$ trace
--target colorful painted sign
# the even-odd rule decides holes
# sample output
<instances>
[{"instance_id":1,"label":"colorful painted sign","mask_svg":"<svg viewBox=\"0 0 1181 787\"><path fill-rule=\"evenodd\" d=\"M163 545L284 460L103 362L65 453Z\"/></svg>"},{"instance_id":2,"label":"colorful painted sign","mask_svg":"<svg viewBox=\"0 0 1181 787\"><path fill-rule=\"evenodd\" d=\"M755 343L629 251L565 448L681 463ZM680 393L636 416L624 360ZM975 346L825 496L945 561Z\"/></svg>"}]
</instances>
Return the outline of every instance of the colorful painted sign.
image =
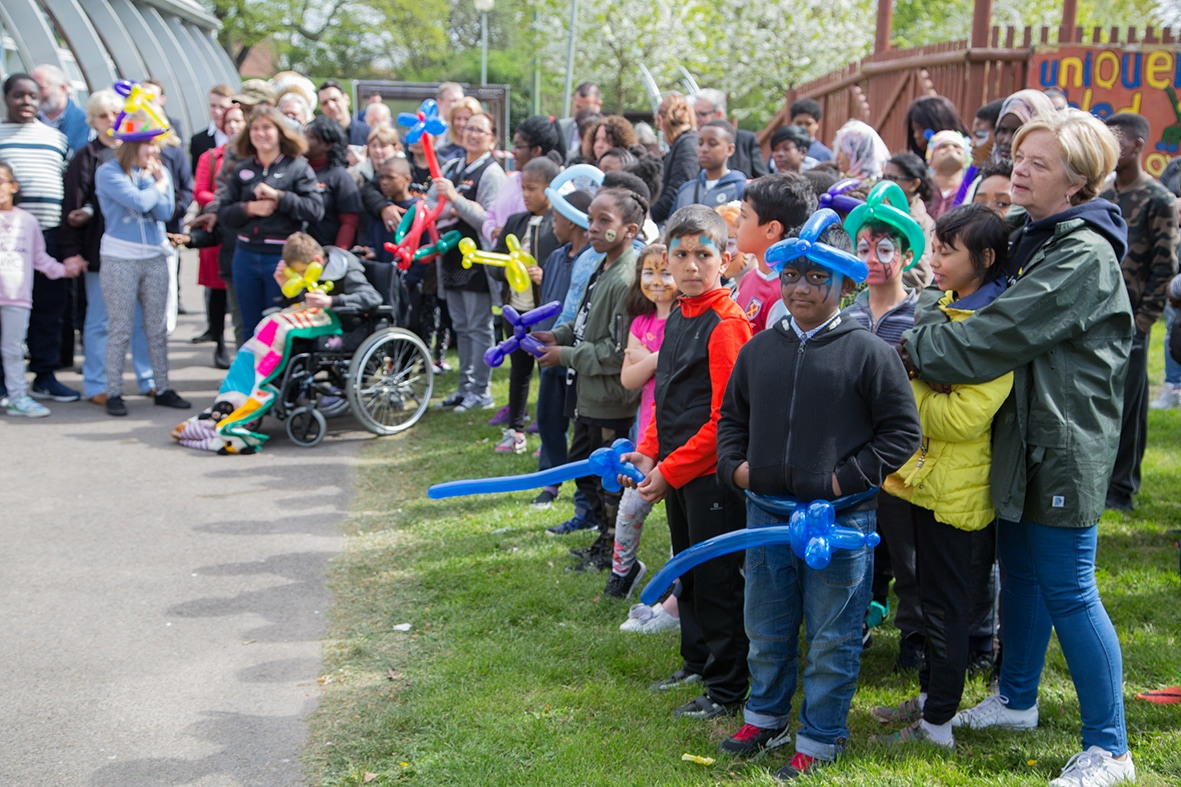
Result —
<instances>
[{"instance_id":1,"label":"colorful painted sign","mask_svg":"<svg viewBox=\"0 0 1181 787\"><path fill-rule=\"evenodd\" d=\"M1146 116L1152 133L1145 150L1144 166L1149 173L1158 177L1171 158L1181 155L1181 104L1177 95L1181 92L1181 47L1157 45L1128 45L1117 47L1087 46L1038 47L1031 60L1028 75L1029 86L1040 89L1058 87L1064 91L1071 106L1087 110L1101 118L1120 112L1133 112Z\"/></svg>"}]
</instances>

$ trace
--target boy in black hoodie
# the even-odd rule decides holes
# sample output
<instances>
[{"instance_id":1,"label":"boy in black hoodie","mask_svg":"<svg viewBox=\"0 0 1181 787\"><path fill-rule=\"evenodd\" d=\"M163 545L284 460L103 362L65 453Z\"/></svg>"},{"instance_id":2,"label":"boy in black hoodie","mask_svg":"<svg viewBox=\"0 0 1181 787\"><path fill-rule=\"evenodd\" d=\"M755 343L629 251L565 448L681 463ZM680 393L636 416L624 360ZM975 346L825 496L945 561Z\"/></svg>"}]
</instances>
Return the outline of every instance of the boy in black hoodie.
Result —
<instances>
[{"instance_id":1,"label":"boy in black hoodie","mask_svg":"<svg viewBox=\"0 0 1181 787\"><path fill-rule=\"evenodd\" d=\"M840 301L868 271L851 253L852 245L833 212L807 253L819 261L799 255L798 239L782 241L767 252L768 263L781 246L781 291L791 316L769 326L741 349L727 388L718 429L718 476L721 481L748 492L747 523L749 528L780 524L785 518L762 507L770 502L834 501L840 525L869 533L875 529L875 498L859 499L909 458L920 442L920 425L907 374L894 351L840 311ZM786 780L839 755L849 735L847 716L859 673L862 617L868 600L872 548L836 551L826 569L812 569L787 546L765 546L747 550L745 616L752 684L741 730L720 745L723 752L745 756L789 742L790 701L796 686L799 625L806 624L807 651L795 757L775 775ZM788 501L767 501L767 496L788 497Z\"/></svg>"}]
</instances>

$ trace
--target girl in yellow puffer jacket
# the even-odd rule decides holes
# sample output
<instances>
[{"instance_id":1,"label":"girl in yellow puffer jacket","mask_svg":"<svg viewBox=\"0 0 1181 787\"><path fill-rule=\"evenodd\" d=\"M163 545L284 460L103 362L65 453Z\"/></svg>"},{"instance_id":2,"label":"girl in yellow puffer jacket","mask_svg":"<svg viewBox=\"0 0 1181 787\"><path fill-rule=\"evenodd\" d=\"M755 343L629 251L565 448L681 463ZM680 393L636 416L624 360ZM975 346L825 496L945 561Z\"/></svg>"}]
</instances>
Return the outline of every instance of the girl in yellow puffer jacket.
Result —
<instances>
[{"instance_id":1,"label":"girl in yellow puffer jacket","mask_svg":"<svg viewBox=\"0 0 1181 787\"><path fill-rule=\"evenodd\" d=\"M934 381L912 380L923 432L922 446L901 469L887 478L883 490L908 502L915 530L916 570L926 636L926 661L920 672L920 695L896 707L876 707L871 714L882 723L905 722L908 726L893 734L875 737L874 742L889 744L924 741L954 748L952 728L962 694L969 655L971 616L969 600L986 577L972 577L972 551L989 550L994 538L994 508L990 497L991 431L993 418L1012 390L1012 373L980 384L946 386ZM963 321L998 297L1007 285L1002 271L1008 255L1008 230L1003 220L982 205L966 205L943 214L936 224L936 239L931 263L936 283L945 292L937 306L943 320Z\"/></svg>"}]
</instances>

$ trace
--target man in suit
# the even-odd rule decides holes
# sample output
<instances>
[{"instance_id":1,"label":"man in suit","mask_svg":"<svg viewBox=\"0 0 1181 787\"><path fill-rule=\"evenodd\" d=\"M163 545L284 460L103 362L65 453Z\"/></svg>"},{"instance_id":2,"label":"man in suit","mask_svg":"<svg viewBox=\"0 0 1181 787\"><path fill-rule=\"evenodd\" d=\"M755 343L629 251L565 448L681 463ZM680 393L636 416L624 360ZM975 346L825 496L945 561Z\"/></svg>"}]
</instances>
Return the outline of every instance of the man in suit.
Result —
<instances>
[{"instance_id":1,"label":"man in suit","mask_svg":"<svg viewBox=\"0 0 1181 787\"><path fill-rule=\"evenodd\" d=\"M211 88L208 94L207 103L210 120L207 129L198 131L191 137L190 144L191 170L196 173L198 159L201 154L226 142L226 136L220 129L225 110L231 105L234 92L228 85L219 84Z\"/></svg>"},{"instance_id":2,"label":"man in suit","mask_svg":"<svg viewBox=\"0 0 1181 787\"><path fill-rule=\"evenodd\" d=\"M769 173L767 162L763 159L756 135L752 132L736 128L735 143L735 151L728 160L727 165L729 169L742 172L752 179ZM713 119L727 121L725 95L718 89L702 88L694 98L694 110L698 129Z\"/></svg>"},{"instance_id":3,"label":"man in suit","mask_svg":"<svg viewBox=\"0 0 1181 787\"><path fill-rule=\"evenodd\" d=\"M571 116L559 120L559 128L565 141L568 155L576 155L580 149L580 140L578 127L575 119L581 110L588 109L597 114L601 114L602 105L601 92L598 86L592 82L584 82L576 87L572 99Z\"/></svg>"}]
</instances>

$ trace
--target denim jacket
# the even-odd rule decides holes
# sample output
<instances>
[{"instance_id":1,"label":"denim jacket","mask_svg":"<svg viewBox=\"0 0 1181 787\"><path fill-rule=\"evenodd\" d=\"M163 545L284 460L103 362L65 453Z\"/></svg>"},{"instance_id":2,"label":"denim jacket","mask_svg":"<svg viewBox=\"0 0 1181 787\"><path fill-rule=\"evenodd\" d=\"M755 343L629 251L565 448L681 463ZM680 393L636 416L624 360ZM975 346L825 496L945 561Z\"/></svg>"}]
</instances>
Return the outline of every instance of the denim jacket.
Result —
<instances>
[{"instance_id":1,"label":"denim jacket","mask_svg":"<svg viewBox=\"0 0 1181 787\"><path fill-rule=\"evenodd\" d=\"M163 222L172 216L175 207L173 186L169 178L164 189L157 188L155 181L144 176L137 167L129 176L121 167L117 158L98 166L95 176L96 194L105 223L105 233L120 240L152 246L163 246L166 241Z\"/></svg>"}]
</instances>

